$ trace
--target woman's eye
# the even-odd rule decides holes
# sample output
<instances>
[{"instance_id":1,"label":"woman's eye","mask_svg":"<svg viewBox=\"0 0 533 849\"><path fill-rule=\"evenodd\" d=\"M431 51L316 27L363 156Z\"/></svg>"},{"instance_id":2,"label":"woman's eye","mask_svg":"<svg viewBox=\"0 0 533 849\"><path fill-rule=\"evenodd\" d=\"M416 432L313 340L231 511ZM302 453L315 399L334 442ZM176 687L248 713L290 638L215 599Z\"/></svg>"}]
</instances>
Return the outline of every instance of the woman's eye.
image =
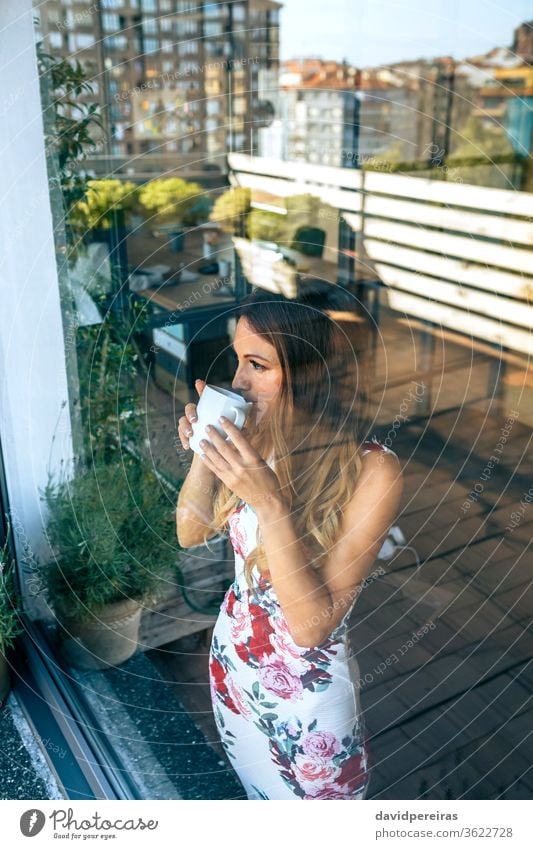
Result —
<instances>
[{"instance_id":1,"label":"woman's eye","mask_svg":"<svg viewBox=\"0 0 533 849\"><path fill-rule=\"evenodd\" d=\"M264 370L265 367L255 361L251 360L250 361L250 362L254 368L254 370ZM257 365L257 369L255 368Z\"/></svg>"}]
</instances>

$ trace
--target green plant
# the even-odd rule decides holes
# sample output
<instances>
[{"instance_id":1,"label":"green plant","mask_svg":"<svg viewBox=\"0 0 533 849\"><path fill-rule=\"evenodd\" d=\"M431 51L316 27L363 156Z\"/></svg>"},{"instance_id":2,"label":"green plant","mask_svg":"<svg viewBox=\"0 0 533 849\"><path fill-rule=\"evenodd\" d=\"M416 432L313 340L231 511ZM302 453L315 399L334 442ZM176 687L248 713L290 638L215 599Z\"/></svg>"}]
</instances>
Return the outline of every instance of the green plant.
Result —
<instances>
[{"instance_id":1,"label":"green plant","mask_svg":"<svg viewBox=\"0 0 533 849\"><path fill-rule=\"evenodd\" d=\"M83 101L85 96L94 94L93 87L79 61L73 63L66 59L58 59L43 50L42 42L38 42L36 48L42 100L46 106L43 112L45 144L51 194L56 219L56 228L64 227L66 240L70 254L76 255L76 235L70 224L70 216L73 206L84 197L87 185L86 176L80 172L80 167L89 150L96 149L100 141L92 137L95 131L100 136L103 126L98 104ZM61 194L55 198L54 189L58 189Z\"/></svg>"},{"instance_id":2,"label":"green plant","mask_svg":"<svg viewBox=\"0 0 533 849\"><path fill-rule=\"evenodd\" d=\"M234 235L238 234L244 230L244 222L251 208L251 192L249 188L241 187L236 187L228 190L218 197L215 202L209 218L212 221L218 223L224 232Z\"/></svg>"},{"instance_id":3,"label":"green plant","mask_svg":"<svg viewBox=\"0 0 533 849\"><path fill-rule=\"evenodd\" d=\"M15 586L14 575L14 564L6 545L0 552L0 655L5 655L7 651L13 647L16 638L23 630L20 623L20 612L22 608L21 600Z\"/></svg>"},{"instance_id":4,"label":"green plant","mask_svg":"<svg viewBox=\"0 0 533 849\"><path fill-rule=\"evenodd\" d=\"M194 204L185 210L182 217L182 223L187 227L195 227L207 221L212 207L212 203L209 197L204 195L197 200Z\"/></svg>"},{"instance_id":5,"label":"green plant","mask_svg":"<svg viewBox=\"0 0 533 849\"><path fill-rule=\"evenodd\" d=\"M246 224L246 231L249 239L276 242L282 242L286 243L288 240L286 216L276 213L259 209L252 209L247 217Z\"/></svg>"},{"instance_id":6,"label":"green plant","mask_svg":"<svg viewBox=\"0 0 533 849\"><path fill-rule=\"evenodd\" d=\"M178 555L174 539L173 505L174 494L170 495L153 472L141 461L127 464L117 463L95 463L89 469L77 468L72 478L48 482L43 495L48 508L47 535L55 558L43 568L50 604L60 616L87 618L109 604L130 599L146 602L157 597L157 591L169 569L175 566Z\"/></svg>"},{"instance_id":7,"label":"green plant","mask_svg":"<svg viewBox=\"0 0 533 849\"><path fill-rule=\"evenodd\" d=\"M145 366L134 335L129 330L133 326L140 332L147 317L140 302L130 298L129 321L125 322L121 314L114 307L113 301L97 276L88 290L103 317L100 324L77 327L75 333L79 399L77 404L81 415L83 456L100 462L109 462L124 454L124 448L129 445L138 446L141 442L142 413L143 408L139 390L139 374Z\"/></svg>"},{"instance_id":8,"label":"green plant","mask_svg":"<svg viewBox=\"0 0 533 849\"><path fill-rule=\"evenodd\" d=\"M112 211L121 209L128 213L134 212L136 205L136 196L137 188L133 182L116 179L99 179L88 181L85 197L77 202L71 209L70 222L73 229L82 236L90 230L97 228L108 229L112 226Z\"/></svg>"},{"instance_id":9,"label":"green plant","mask_svg":"<svg viewBox=\"0 0 533 849\"><path fill-rule=\"evenodd\" d=\"M151 222L158 224L173 223L179 224L184 223L188 215L194 215L193 210L203 197L204 190L198 183L185 181L179 178L162 178L160 179L152 180L139 188L139 202L143 210L150 218ZM201 214L204 214L200 205Z\"/></svg>"}]
</instances>

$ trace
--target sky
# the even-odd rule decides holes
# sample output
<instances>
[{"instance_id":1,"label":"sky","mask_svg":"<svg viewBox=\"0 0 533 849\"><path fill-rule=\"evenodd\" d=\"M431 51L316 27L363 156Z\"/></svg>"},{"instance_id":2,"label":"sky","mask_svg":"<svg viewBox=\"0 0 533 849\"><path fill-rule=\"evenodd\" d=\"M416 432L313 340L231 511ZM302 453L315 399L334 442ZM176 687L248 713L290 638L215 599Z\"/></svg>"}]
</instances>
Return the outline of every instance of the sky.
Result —
<instances>
[{"instance_id":1,"label":"sky","mask_svg":"<svg viewBox=\"0 0 533 849\"><path fill-rule=\"evenodd\" d=\"M409 59L428 58L440 55L451 55L457 59L486 52L495 46L511 46L514 28L520 23L533 20L533 0L284 0L280 19L281 57L285 59L301 56L318 56L339 61L344 58L358 67L373 66Z\"/></svg>"}]
</instances>

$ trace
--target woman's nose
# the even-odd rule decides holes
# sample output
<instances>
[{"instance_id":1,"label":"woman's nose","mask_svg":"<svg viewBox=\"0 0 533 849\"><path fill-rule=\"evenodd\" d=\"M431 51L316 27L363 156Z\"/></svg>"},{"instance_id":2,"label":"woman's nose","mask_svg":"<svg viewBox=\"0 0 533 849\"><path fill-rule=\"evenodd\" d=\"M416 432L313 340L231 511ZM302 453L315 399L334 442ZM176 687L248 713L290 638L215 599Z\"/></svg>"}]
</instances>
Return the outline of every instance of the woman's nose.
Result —
<instances>
[{"instance_id":1,"label":"woman's nose","mask_svg":"<svg viewBox=\"0 0 533 849\"><path fill-rule=\"evenodd\" d=\"M242 373L240 368L237 368L232 381L232 389L235 390L245 391L249 389L249 380L248 382L243 378Z\"/></svg>"}]
</instances>

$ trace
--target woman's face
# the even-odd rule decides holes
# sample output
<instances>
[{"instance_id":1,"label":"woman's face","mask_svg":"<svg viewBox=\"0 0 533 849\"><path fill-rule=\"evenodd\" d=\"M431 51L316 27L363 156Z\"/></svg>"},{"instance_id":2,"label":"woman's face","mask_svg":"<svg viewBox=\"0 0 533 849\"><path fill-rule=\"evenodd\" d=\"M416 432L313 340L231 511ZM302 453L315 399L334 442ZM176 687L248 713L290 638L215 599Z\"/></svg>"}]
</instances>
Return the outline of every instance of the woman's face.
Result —
<instances>
[{"instance_id":1,"label":"woman's face","mask_svg":"<svg viewBox=\"0 0 533 849\"><path fill-rule=\"evenodd\" d=\"M237 324L233 342L233 347L238 359L237 367L232 383L232 389L242 394L247 401L252 401L254 405L252 413L255 413L255 423L257 424L264 414L277 400L282 384L282 368L275 348L264 336L256 334L243 316Z\"/></svg>"}]
</instances>

